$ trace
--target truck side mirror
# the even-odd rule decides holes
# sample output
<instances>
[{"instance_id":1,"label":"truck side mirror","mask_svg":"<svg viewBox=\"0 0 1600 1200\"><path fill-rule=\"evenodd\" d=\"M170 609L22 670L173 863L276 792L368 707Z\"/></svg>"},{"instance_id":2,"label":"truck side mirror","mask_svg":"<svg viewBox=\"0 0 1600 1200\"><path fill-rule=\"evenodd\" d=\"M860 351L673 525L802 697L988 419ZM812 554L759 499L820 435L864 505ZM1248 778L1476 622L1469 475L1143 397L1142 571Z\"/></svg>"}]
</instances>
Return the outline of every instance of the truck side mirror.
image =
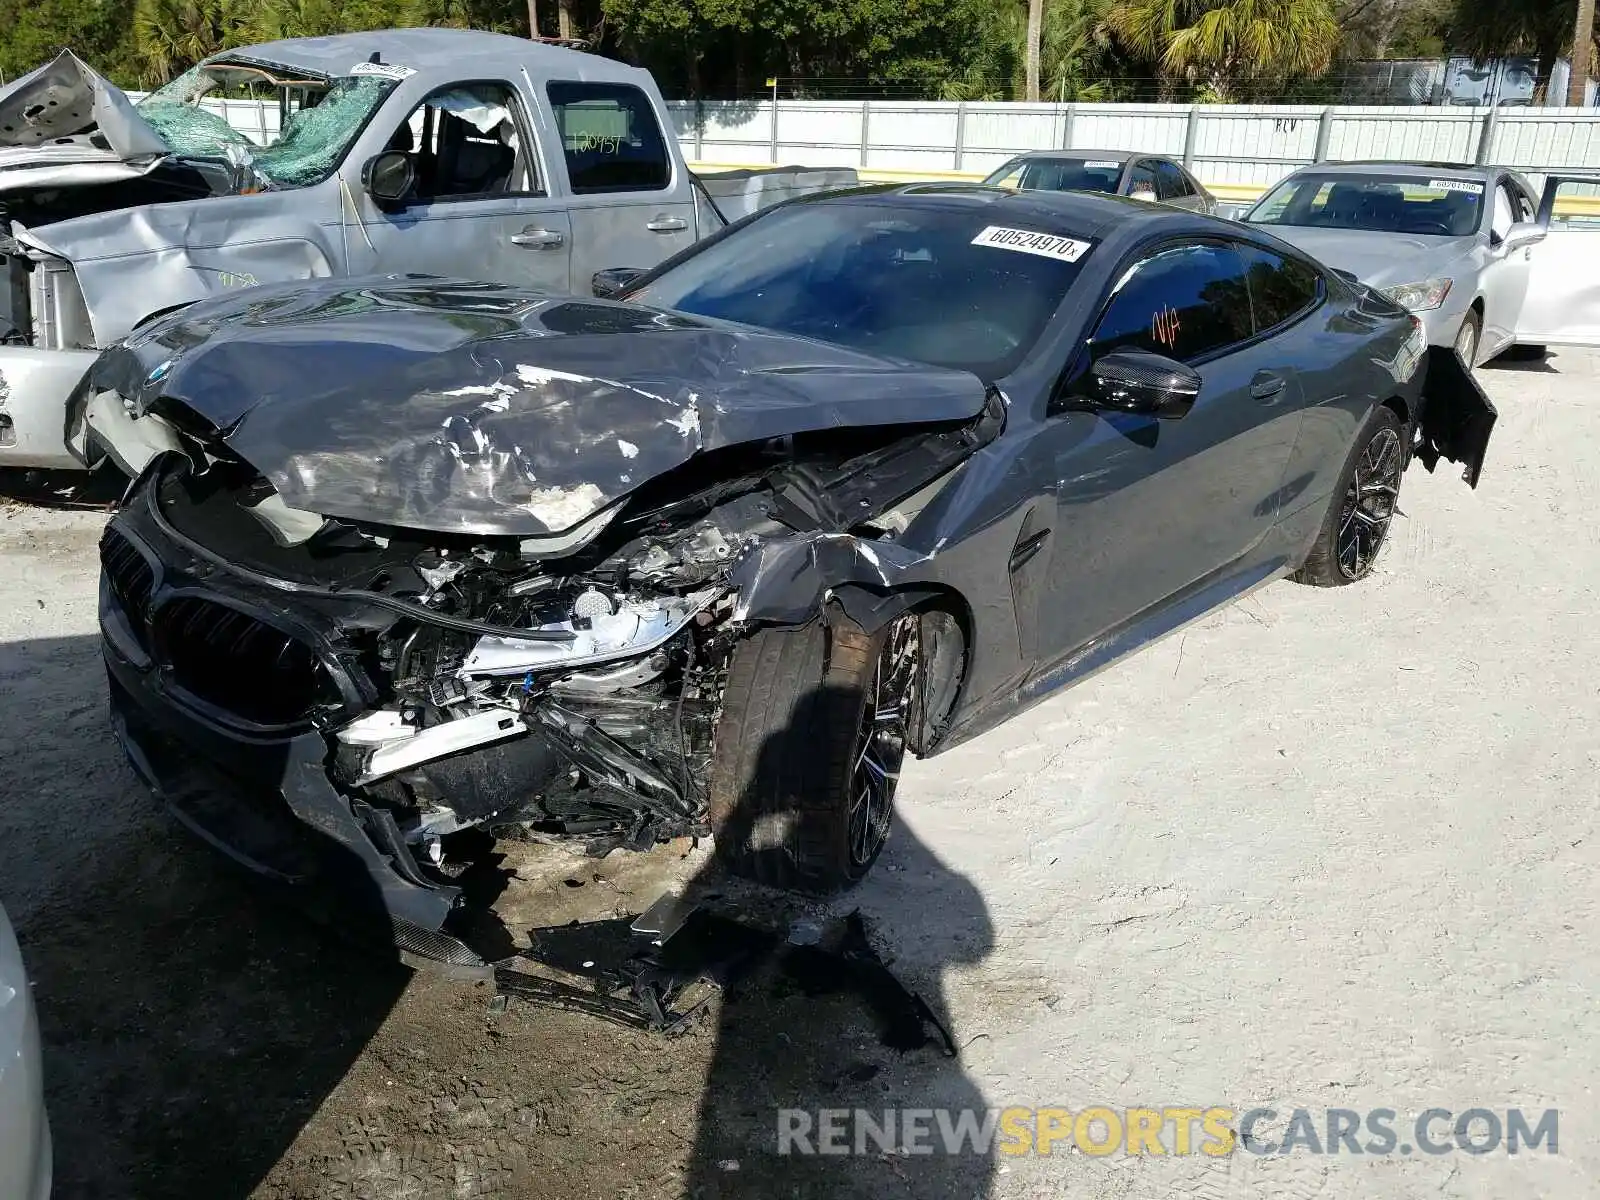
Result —
<instances>
[{"instance_id":1,"label":"truck side mirror","mask_svg":"<svg viewBox=\"0 0 1600 1200\"><path fill-rule=\"evenodd\" d=\"M380 209L389 210L404 207L405 200L412 190L415 180L415 169L410 157L400 151L386 151L369 159L362 168L361 177L362 186Z\"/></svg>"}]
</instances>

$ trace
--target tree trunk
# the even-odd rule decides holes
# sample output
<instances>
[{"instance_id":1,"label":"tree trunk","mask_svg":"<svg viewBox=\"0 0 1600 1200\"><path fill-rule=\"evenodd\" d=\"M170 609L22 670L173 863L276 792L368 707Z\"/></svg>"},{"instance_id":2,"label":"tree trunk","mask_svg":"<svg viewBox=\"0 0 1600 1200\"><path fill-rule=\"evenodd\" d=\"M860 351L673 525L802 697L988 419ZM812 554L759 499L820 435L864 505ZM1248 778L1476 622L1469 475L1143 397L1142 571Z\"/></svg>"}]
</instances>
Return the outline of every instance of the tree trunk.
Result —
<instances>
[{"instance_id":1,"label":"tree trunk","mask_svg":"<svg viewBox=\"0 0 1600 1200\"><path fill-rule=\"evenodd\" d=\"M538 14L538 0L527 0L527 7L530 30L529 38L536 38L540 37Z\"/></svg>"},{"instance_id":2,"label":"tree trunk","mask_svg":"<svg viewBox=\"0 0 1600 1200\"><path fill-rule=\"evenodd\" d=\"M558 17L559 23L558 30L559 36L563 39L569 39L574 36L573 31L572 8L573 0L558 0Z\"/></svg>"},{"instance_id":3,"label":"tree trunk","mask_svg":"<svg viewBox=\"0 0 1600 1200\"><path fill-rule=\"evenodd\" d=\"M1037 103L1040 99L1040 61L1044 0L1029 0L1028 7L1025 75L1026 101Z\"/></svg>"},{"instance_id":4,"label":"tree trunk","mask_svg":"<svg viewBox=\"0 0 1600 1200\"><path fill-rule=\"evenodd\" d=\"M1571 54L1569 58L1570 63L1567 104L1576 107L1584 104L1592 52L1595 0L1578 0Z\"/></svg>"}]
</instances>

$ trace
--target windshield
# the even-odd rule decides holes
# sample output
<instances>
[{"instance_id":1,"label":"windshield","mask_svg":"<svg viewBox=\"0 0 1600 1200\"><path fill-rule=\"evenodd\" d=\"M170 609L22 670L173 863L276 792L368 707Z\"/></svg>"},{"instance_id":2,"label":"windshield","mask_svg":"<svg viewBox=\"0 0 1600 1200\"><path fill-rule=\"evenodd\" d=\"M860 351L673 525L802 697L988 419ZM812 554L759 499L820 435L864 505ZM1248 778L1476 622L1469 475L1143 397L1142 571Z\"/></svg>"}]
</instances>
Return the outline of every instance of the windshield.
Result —
<instances>
[{"instance_id":1,"label":"windshield","mask_svg":"<svg viewBox=\"0 0 1600 1200\"><path fill-rule=\"evenodd\" d=\"M729 320L881 354L967 370L990 382L1009 371L1029 351L1078 275L1088 242L1035 229L1018 229L990 223L989 213L835 200L774 207L626 296L632 301L689 314Z\"/></svg>"},{"instance_id":2,"label":"windshield","mask_svg":"<svg viewBox=\"0 0 1600 1200\"><path fill-rule=\"evenodd\" d=\"M1093 191L1115 194L1123 165L1118 161L1063 157L1064 158L1028 159L1013 160L989 176L983 183L992 186L1000 186L1020 190Z\"/></svg>"},{"instance_id":3,"label":"windshield","mask_svg":"<svg viewBox=\"0 0 1600 1200\"><path fill-rule=\"evenodd\" d=\"M1338 175L1298 175L1285 181L1267 195L1243 219L1254 224L1371 231L1426 236L1466 236L1478 230L1485 186L1477 181L1404 176L1362 176Z\"/></svg>"},{"instance_id":4,"label":"windshield","mask_svg":"<svg viewBox=\"0 0 1600 1200\"><path fill-rule=\"evenodd\" d=\"M248 161L261 181L270 187L298 187L318 182L333 172L366 122L395 86L396 80L376 76L340 77L329 82L265 84L261 78L241 83L241 68L218 64L191 70L138 102L139 113L181 158ZM281 101L293 109L264 147L230 126L222 114L200 106L203 99L215 105L224 99L252 100L278 108Z\"/></svg>"}]
</instances>

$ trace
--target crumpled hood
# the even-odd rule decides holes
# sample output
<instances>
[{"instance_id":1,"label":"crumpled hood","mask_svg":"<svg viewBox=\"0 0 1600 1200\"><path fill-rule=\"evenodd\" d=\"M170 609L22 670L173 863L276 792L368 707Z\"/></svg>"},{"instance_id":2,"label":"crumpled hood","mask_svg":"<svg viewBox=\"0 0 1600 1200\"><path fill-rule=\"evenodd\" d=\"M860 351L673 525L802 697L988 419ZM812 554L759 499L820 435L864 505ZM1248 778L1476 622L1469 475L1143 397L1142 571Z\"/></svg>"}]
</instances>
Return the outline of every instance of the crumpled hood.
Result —
<instances>
[{"instance_id":1,"label":"crumpled hood","mask_svg":"<svg viewBox=\"0 0 1600 1200\"><path fill-rule=\"evenodd\" d=\"M138 113L127 95L66 49L53 60L0 89L0 192L22 189L105 183L144 174L170 153L168 145Z\"/></svg>"},{"instance_id":2,"label":"crumpled hood","mask_svg":"<svg viewBox=\"0 0 1600 1200\"><path fill-rule=\"evenodd\" d=\"M1471 252L1476 240L1472 237L1448 238L1348 230L1332 230L1271 225L1263 228L1329 266L1351 272L1363 282L1378 288L1451 274Z\"/></svg>"},{"instance_id":3,"label":"crumpled hood","mask_svg":"<svg viewBox=\"0 0 1600 1200\"><path fill-rule=\"evenodd\" d=\"M972 374L857 352L828 344L614 302L555 296L494 284L388 277L379 280L294 282L205 301L139 330L101 356L89 376L94 387L119 391L141 413L153 405L185 422L174 402L216 427L227 447L263 473L290 507L353 520L446 532L533 537L566 530L701 451L833 427L931 423L971 419L985 407L986 386Z\"/></svg>"}]
</instances>

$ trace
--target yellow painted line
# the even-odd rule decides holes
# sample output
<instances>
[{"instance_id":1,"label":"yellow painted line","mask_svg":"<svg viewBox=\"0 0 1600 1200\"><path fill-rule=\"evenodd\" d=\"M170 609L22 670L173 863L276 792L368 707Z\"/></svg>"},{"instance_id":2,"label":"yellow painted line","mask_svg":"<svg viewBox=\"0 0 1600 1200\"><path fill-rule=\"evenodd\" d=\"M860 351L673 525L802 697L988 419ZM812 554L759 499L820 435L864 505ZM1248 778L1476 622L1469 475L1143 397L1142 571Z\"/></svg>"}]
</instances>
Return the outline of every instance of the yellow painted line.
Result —
<instances>
[{"instance_id":1,"label":"yellow painted line","mask_svg":"<svg viewBox=\"0 0 1600 1200\"><path fill-rule=\"evenodd\" d=\"M986 173L928 170L902 170L871 168L858 169L858 177L863 182L965 181L978 182L986 177ZM1239 202L1252 202L1262 196L1268 188L1262 185L1202 181L1203 185L1218 199ZM1559 196L1553 212L1558 216L1600 216L1600 196ZM772 163L726 163L690 162L690 169L699 172L726 170L759 170L772 168ZM818 170L847 168L817 167Z\"/></svg>"}]
</instances>

